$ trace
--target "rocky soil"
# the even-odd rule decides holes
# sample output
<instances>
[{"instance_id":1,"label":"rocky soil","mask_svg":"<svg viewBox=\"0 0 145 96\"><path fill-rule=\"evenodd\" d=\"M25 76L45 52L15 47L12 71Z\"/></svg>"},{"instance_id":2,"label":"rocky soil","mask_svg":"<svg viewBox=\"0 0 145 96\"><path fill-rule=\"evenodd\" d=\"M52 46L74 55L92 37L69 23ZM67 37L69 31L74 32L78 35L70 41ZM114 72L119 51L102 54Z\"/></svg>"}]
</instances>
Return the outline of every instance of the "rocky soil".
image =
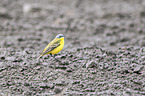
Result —
<instances>
[{"instance_id":1,"label":"rocky soil","mask_svg":"<svg viewBox=\"0 0 145 96\"><path fill-rule=\"evenodd\" d=\"M145 95L145 0L107 0L45 0L41 1L37 0L0 0L0 71L0 95L4 96L7 95L23 95L27 96L32 95L39 95L48 96L52 95L59 96L80 96L113 95L121 96L122 95L128 96L137 95ZM56 61L53 57L46 55L39 59L36 59L48 43L59 33L64 34L65 38L65 45L63 50L55 56L62 62Z\"/></svg>"}]
</instances>

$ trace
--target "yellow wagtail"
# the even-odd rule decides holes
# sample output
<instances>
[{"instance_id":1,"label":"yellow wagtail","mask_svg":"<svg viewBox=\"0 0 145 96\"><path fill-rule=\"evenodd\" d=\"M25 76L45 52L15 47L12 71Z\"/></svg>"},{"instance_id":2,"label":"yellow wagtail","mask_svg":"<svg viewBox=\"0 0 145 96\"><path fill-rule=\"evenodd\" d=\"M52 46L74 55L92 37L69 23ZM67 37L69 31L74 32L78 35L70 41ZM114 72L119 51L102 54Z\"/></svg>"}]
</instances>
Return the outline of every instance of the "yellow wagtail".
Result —
<instances>
[{"instance_id":1,"label":"yellow wagtail","mask_svg":"<svg viewBox=\"0 0 145 96\"><path fill-rule=\"evenodd\" d=\"M55 39L50 42L45 48L41 54L40 54L38 58L42 57L43 55L50 54L51 56L55 54L56 54L62 50L64 45L64 35L62 34L58 34L55 38ZM55 59L57 60L56 57ZM55 56L53 56L53 57L54 57Z\"/></svg>"}]
</instances>

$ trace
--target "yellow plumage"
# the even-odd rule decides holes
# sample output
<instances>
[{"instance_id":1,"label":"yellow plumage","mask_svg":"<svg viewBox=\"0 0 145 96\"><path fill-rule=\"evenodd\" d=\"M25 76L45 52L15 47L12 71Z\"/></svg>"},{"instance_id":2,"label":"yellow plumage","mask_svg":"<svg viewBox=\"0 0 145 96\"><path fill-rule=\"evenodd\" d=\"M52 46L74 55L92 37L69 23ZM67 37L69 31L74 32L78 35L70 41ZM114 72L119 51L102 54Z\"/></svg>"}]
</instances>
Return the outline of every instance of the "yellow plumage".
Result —
<instances>
[{"instance_id":1,"label":"yellow plumage","mask_svg":"<svg viewBox=\"0 0 145 96\"><path fill-rule=\"evenodd\" d=\"M55 39L50 42L43 51L38 58L42 57L44 55L49 54L53 55L51 54L56 54L62 50L64 45L64 36L62 34L58 34L55 38Z\"/></svg>"}]
</instances>

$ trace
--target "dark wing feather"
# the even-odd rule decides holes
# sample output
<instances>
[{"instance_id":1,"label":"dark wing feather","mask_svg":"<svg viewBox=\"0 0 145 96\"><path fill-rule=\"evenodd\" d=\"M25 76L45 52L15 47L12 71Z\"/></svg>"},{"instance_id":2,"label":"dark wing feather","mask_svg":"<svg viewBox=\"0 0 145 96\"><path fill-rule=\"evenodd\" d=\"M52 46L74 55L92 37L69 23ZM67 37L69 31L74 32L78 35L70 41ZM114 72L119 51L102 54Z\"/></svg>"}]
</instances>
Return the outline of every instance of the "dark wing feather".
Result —
<instances>
[{"instance_id":1,"label":"dark wing feather","mask_svg":"<svg viewBox=\"0 0 145 96\"><path fill-rule=\"evenodd\" d=\"M44 55L49 52L52 51L60 45L60 40L55 41L52 45L50 45L47 49L43 54Z\"/></svg>"}]
</instances>

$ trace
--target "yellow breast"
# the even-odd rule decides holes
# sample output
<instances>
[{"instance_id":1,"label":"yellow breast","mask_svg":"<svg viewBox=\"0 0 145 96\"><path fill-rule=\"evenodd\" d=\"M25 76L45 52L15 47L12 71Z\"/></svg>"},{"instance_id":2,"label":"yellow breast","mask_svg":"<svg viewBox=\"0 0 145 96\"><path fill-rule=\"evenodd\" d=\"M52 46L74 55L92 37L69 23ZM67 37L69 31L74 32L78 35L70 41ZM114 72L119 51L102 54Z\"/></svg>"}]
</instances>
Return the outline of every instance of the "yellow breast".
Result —
<instances>
[{"instance_id":1,"label":"yellow breast","mask_svg":"<svg viewBox=\"0 0 145 96\"><path fill-rule=\"evenodd\" d=\"M59 39L61 40L60 43L60 45L56 48L50 52L49 51L49 55L51 53L52 54L56 54L62 50L64 45L64 38Z\"/></svg>"}]
</instances>

